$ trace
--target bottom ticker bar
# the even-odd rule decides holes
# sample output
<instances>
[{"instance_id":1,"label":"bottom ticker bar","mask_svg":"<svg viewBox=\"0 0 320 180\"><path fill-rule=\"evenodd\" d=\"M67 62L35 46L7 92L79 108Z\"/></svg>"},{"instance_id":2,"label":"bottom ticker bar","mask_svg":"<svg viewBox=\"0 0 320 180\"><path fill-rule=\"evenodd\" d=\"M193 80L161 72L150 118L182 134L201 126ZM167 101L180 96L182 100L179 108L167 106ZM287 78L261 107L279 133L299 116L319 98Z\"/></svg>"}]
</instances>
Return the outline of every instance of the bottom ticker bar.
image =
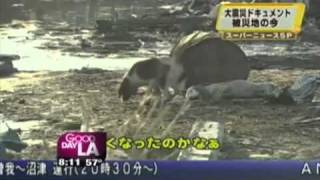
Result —
<instances>
[{"instance_id":1,"label":"bottom ticker bar","mask_svg":"<svg viewBox=\"0 0 320 180\"><path fill-rule=\"evenodd\" d=\"M180 180L202 180L206 179L215 180L213 179L222 180L287 180L320 179L320 162L314 161L305 162L301 161L235 161L231 160L223 161L140 161L106 161L95 166L75 167L77 166L58 166L57 161L0 161L0 179L51 179L64 178L68 177L71 179L93 179L97 180L102 179L131 179L143 179L147 180L154 179L160 180L165 179Z\"/></svg>"}]
</instances>

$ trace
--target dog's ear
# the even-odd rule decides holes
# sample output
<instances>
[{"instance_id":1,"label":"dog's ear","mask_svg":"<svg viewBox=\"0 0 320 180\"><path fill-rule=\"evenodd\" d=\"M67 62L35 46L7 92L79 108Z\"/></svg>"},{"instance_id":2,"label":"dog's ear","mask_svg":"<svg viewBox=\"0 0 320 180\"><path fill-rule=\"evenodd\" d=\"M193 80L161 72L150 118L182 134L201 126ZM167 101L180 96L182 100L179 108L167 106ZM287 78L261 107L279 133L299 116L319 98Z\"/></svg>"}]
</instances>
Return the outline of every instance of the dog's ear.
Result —
<instances>
[{"instance_id":1,"label":"dog's ear","mask_svg":"<svg viewBox=\"0 0 320 180\"><path fill-rule=\"evenodd\" d=\"M120 85L118 92L118 93L119 99L120 97L123 101L127 101L130 98L131 94L130 80L128 78L124 78L121 84Z\"/></svg>"}]
</instances>

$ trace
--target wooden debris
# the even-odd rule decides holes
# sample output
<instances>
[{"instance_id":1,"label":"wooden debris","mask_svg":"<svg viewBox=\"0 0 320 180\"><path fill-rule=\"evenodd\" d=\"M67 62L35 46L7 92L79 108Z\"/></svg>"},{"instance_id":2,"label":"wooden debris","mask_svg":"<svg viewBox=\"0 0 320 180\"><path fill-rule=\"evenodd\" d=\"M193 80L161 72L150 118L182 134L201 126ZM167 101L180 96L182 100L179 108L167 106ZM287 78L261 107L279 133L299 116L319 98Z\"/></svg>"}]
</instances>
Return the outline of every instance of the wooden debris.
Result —
<instances>
[{"instance_id":1,"label":"wooden debris","mask_svg":"<svg viewBox=\"0 0 320 180\"><path fill-rule=\"evenodd\" d=\"M0 62L11 62L11 61L20 59L20 56L16 55L4 54L0 54Z\"/></svg>"},{"instance_id":2,"label":"wooden debris","mask_svg":"<svg viewBox=\"0 0 320 180\"><path fill-rule=\"evenodd\" d=\"M180 31L185 32L190 30L194 30L203 29L210 29L210 17L195 16L177 17L173 17L167 16L169 17L140 18L136 18L120 19L114 22L110 20L96 20L97 26L97 30L102 33L110 32L115 31L121 31L127 32L129 28L131 31L138 31L149 30L162 29L168 31L177 30L177 27Z\"/></svg>"},{"instance_id":3,"label":"wooden debris","mask_svg":"<svg viewBox=\"0 0 320 180\"><path fill-rule=\"evenodd\" d=\"M293 123L299 125L305 124L304 125L310 124L309 125L317 123L318 124L320 124L320 117L316 117L314 118L310 118L302 120L300 120Z\"/></svg>"},{"instance_id":4,"label":"wooden debris","mask_svg":"<svg viewBox=\"0 0 320 180\"><path fill-rule=\"evenodd\" d=\"M12 74L13 73L18 71L13 67L13 63L12 62L13 60L17 60L21 58L17 55L14 55L0 54L0 76L4 76Z\"/></svg>"},{"instance_id":5,"label":"wooden debris","mask_svg":"<svg viewBox=\"0 0 320 180\"><path fill-rule=\"evenodd\" d=\"M251 70L252 69L259 69L257 70L266 69L294 69L298 68L305 69L319 69L320 65L319 56L315 55L310 57L304 57L304 59L303 60L299 58L294 57L280 56L279 56L257 55L259 56L249 56L248 58Z\"/></svg>"}]
</instances>

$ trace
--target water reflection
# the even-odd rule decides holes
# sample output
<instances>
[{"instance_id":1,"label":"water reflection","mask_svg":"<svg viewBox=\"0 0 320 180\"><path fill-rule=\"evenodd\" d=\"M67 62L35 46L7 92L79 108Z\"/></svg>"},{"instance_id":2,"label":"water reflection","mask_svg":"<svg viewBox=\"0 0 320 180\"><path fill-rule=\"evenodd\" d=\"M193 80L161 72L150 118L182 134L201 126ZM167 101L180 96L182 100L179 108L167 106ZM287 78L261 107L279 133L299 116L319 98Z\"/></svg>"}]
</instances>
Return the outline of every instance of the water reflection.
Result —
<instances>
[{"instance_id":1,"label":"water reflection","mask_svg":"<svg viewBox=\"0 0 320 180\"><path fill-rule=\"evenodd\" d=\"M16 29L8 28L2 29L0 39L0 53L11 54L16 54L20 55L21 59L17 61L14 61L14 66L20 70L46 70L57 71L73 69L79 69L83 67L94 67L111 70L126 69L136 62L147 58L143 55L139 55L138 53L134 56L129 56L111 55L106 58L98 58L89 54L85 57L72 56L67 53L63 53L59 50L48 50L35 48L42 45L46 40L42 39L34 39L33 35L29 31L37 29L33 24L27 24L26 28Z\"/></svg>"}]
</instances>

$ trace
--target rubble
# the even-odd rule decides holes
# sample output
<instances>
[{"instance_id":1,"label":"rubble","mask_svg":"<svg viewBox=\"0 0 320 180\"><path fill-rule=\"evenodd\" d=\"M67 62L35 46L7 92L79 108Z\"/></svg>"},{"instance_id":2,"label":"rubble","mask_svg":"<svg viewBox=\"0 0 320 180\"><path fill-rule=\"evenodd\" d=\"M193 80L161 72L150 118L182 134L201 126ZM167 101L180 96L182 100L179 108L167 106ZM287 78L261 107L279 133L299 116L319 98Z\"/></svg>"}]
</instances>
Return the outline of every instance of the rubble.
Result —
<instances>
[{"instance_id":1,"label":"rubble","mask_svg":"<svg viewBox=\"0 0 320 180\"><path fill-rule=\"evenodd\" d=\"M108 20L97 20L97 28L98 32L102 33L115 32L121 32L126 33L127 29L131 29L131 31L151 31L160 30L170 32L185 32L186 34L190 33L195 30L211 30L210 24L210 20L211 21L209 17L195 16L179 16L174 18L170 17L160 17L140 18L142 19L135 18L119 20L115 22Z\"/></svg>"},{"instance_id":2,"label":"rubble","mask_svg":"<svg viewBox=\"0 0 320 180\"><path fill-rule=\"evenodd\" d=\"M21 141L19 135L21 132L21 130L19 129L11 129L5 121L4 117L1 113L0 120L1 120L0 125L0 158L5 158L6 156L6 149L12 150L18 152L20 152L27 147L27 144Z\"/></svg>"},{"instance_id":3,"label":"rubble","mask_svg":"<svg viewBox=\"0 0 320 180\"><path fill-rule=\"evenodd\" d=\"M288 92L288 94L294 101L295 102L299 104L303 103L312 102L313 99L316 92L319 88L320 84L320 76L304 75L306 76L301 77L295 81L295 83L287 90Z\"/></svg>"},{"instance_id":4,"label":"rubble","mask_svg":"<svg viewBox=\"0 0 320 180\"><path fill-rule=\"evenodd\" d=\"M17 69L15 69L12 63L13 60L16 60L21 58L17 55L12 55L0 54L0 76L6 76L11 74L17 72Z\"/></svg>"}]
</instances>

